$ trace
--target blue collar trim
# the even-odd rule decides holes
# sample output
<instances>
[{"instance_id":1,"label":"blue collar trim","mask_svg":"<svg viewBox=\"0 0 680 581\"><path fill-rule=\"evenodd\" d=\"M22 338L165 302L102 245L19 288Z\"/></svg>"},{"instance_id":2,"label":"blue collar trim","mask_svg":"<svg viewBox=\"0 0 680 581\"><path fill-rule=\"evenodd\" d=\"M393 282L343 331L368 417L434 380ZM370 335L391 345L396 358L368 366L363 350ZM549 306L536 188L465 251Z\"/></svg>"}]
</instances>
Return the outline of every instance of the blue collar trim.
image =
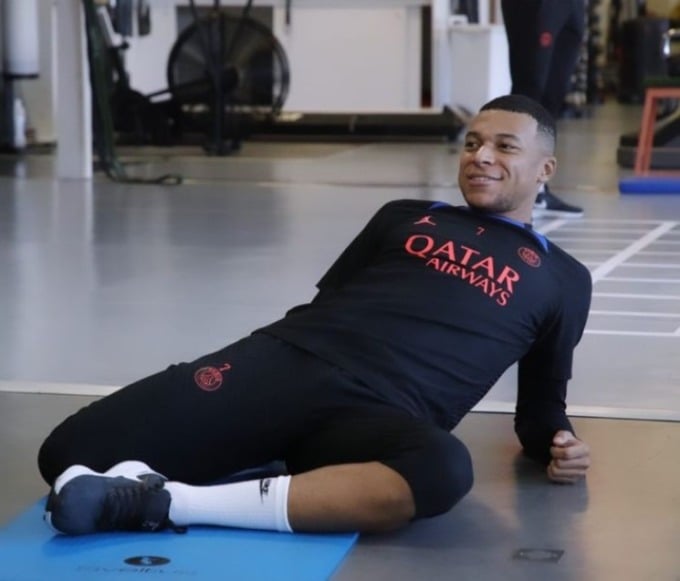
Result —
<instances>
[{"instance_id":1,"label":"blue collar trim","mask_svg":"<svg viewBox=\"0 0 680 581\"><path fill-rule=\"evenodd\" d=\"M545 252L549 252L549 246L547 238L542 234L534 230L531 224L527 224L507 217L493 214L484 214L485 216L511 224L528 232L537 240ZM473 211L467 206L453 206L450 204L445 202L437 201L430 205L429 209L435 209L445 207L454 207L469 211Z\"/></svg>"}]
</instances>

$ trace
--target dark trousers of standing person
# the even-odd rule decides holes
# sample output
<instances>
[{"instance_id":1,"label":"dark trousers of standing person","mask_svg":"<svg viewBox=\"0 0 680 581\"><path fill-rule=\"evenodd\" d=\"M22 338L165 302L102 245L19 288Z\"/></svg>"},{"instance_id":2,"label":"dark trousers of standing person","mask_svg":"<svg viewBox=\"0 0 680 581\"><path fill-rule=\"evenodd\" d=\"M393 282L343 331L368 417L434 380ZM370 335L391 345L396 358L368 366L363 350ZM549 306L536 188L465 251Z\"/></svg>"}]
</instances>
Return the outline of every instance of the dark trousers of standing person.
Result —
<instances>
[{"instance_id":1,"label":"dark trousers of standing person","mask_svg":"<svg viewBox=\"0 0 680 581\"><path fill-rule=\"evenodd\" d=\"M570 88L571 78L577 62L585 30L585 0L502 0L501 4L509 48L512 93L528 96L538 101L557 118L562 112L566 96Z\"/></svg>"}]
</instances>

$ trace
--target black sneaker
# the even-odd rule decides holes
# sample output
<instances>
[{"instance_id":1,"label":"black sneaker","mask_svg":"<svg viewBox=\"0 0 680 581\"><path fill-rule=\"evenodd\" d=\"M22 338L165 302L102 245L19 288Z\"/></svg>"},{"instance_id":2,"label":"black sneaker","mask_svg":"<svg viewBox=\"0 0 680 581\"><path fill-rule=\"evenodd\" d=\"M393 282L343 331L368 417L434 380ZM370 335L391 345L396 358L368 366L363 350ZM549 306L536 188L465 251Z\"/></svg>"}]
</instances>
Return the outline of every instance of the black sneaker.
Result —
<instances>
[{"instance_id":1,"label":"black sneaker","mask_svg":"<svg viewBox=\"0 0 680 581\"><path fill-rule=\"evenodd\" d=\"M168 517L171 496L164 488L165 478L151 469L146 464L136 461L127 461L116 465L105 473L99 473L81 465L73 465L58 477L48 497L44 519L55 531L70 535L78 535L109 531L159 531L173 526Z\"/></svg>"},{"instance_id":2,"label":"black sneaker","mask_svg":"<svg viewBox=\"0 0 680 581\"><path fill-rule=\"evenodd\" d=\"M534 204L532 213L533 219L542 218L581 218L584 214L583 209L566 203L550 192L547 185L543 192L539 193Z\"/></svg>"}]
</instances>

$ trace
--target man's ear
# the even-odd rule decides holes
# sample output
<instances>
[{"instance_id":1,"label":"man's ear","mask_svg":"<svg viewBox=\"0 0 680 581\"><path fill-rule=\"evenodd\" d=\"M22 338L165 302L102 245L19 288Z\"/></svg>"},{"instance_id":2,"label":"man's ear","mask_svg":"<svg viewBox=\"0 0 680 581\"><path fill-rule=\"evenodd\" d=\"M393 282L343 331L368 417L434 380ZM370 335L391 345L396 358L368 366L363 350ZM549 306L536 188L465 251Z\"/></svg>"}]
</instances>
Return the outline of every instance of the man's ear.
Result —
<instances>
[{"instance_id":1,"label":"man's ear","mask_svg":"<svg viewBox=\"0 0 680 581\"><path fill-rule=\"evenodd\" d=\"M557 162L556 157L550 156L544 159L538 178L538 183L544 184L551 180L556 172L557 166Z\"/></svg>"}]
</instances>

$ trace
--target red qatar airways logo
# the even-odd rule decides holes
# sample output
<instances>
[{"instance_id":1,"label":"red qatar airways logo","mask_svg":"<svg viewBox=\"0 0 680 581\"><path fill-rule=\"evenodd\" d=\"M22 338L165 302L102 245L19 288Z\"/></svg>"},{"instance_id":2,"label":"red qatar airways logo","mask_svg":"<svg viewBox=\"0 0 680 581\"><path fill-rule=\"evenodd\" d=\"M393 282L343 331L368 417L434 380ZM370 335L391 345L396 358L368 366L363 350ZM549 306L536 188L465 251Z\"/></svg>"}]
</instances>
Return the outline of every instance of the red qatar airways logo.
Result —
<instances>
[{"instance_id":1,"label":"red qatar airways logo","mask_svg":"<svg viewBox=\"0 0 680 581\"><path fill-rule=\"evenodd\" d=\"M407 253L423 259L426 266L442 273L459 279L478 289L501 306L506 306L514 293L515 286L520 280L520 274L509 266L497 263L495 257L488 255L483 255L479 250L452 240L436 240L433 236L417 234L411 236L406 240L404 249Z\"/></svg>"}]
</instances>

